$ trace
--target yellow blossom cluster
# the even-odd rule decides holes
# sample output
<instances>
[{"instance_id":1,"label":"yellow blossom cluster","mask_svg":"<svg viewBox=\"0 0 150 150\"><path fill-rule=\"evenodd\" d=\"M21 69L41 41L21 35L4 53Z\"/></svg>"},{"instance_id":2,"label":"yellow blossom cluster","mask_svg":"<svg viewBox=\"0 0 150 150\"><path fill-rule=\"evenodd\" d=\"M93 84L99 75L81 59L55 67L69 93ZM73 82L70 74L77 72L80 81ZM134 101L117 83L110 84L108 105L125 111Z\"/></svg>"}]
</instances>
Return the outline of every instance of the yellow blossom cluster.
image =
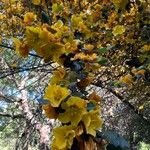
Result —
<instances>
[{"instance_id":1,"label":"yellow blossom cluster","mask_svg":"<svg viewBox=\"0 0 150 150\"><path fill-rule=\"evenodd\" d=\"M48 101L48 104L42 106L43 109L47 118L52 119L56 119L60 121L61 125L53 130L53 135L52 150L67 150L72 148L74 140L81 141L85 144L85 139L81 138L82 134L92 137L93 143L95 142L96 130L102 127L103 122L100 116L100 102L101 98L95 91L90 94L87 91L87 87L94 83L95 85L104 84L110 84L109 87L113 86L118 86L118 82L122 86L129 86L134 85L135 80L142 79L142 80L146 79L147 71L150 71L149 56L150 52L149 27L149 11L146 10L150 7L146 1L146 0L135 1L123 0L97 0L93 1L89 0L33 0L25 2L20 0L1 0L2 10L0 13L0 20L2 26L0 30L2 33L0 37L0 44L5 47L3 44L8 38L14 36L13 40L16 53L21 57L25 58L34 51L38 57L44 59L45 62L50 62L55 63L58 68L55 68L51 75L48 85L45 89L44 99ZM115 78L116 83L112 82ZM125 60L130 57L131 60ZM99 82L96 81L100 78Z\"/></svg>"},{"instance_id":2,"label":"yellow blossom cluster","mask_svg":"<svg viewBox=\"0 0 150 150\"><path fill-rule=\"evenodd\" d=\"M67 88L59 86L60 85L49 85L46 89L44 98L48 100L50 104L43 105L43 110L44 110L47 117L53 119L57 119L65 125L58 127L54 129L54 139L52 145L53 150L58 149L58 150L71 148L71 146L73 142L73 138L81 135L84 131L80 132L80 135L77 131L80 124L82 122L86 131L86 133L91 135L94 136L96 135L96 130L100 128L101 127L103 122L99 115L99 109L100 109L98 104L100 99L101 98L95 94L97 93L93 92L89 97L93 100L85 100L79 97L73 96L69 96L69 92ZM88 105L92 105L92 108L89 109ZM62 110L62 112L57 111L55 110Z\"/></svg>"}]
</instances>

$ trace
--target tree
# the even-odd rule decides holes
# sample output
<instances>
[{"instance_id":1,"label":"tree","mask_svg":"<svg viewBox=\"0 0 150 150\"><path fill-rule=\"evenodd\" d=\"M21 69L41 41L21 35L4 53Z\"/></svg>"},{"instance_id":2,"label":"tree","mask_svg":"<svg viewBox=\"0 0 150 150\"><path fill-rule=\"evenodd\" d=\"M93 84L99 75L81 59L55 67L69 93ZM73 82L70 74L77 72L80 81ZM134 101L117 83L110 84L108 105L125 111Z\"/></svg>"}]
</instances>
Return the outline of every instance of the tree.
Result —
<instances>
[{"instance_id":1,"label":"tree","mask_svg":"<svg viewBox=\"0 0 150 150\"><path fill-rule=\"evenodd\" d=\"M99 93L91 89L93 85L102 90L107 91L106 95L115 97L121 102L130 110L125 113L135 113L127 118L127 122L132 122L135 118L143 123L145 127L149 129L150 125L149 110L149 103L150 61L150 36L150 24L149 11L150 5L148 1L144 0L128 1L130 0L97 0L93 1L87 0L75 1L55 0L36 0L28 1L24 0L20 1L16 0L2 0L0 17L2 29L1 30L2 65L1 78L7 79L2 81L5 85L9 85L9 89L4 87L1 96L5 101L12 102L11 107L18 107L16 114L12 114L13 109L9 113L5 113L3 108L0 116L7 117L24 121L25 126L23 127L25 131L22 137L21 149L28 149L30 132L36 131L38 136L40 136L40 140L39 149L48 149L48 133L50 129L49 120L43 121L42 110L43 109L48 119L60 120L60 125L53 129L52 149L92 149L103 149L107 144L101 139L105 136L98 137L96 133L102 128L103 122L100 116L103 116L103 120L110 122L112 118L108 118L104 114L100 115L100 110L104 107L104 103ZM139 129L134 129L128 127L131 149L136 145L140 136ZM117 109L124 108L119 103L113 102L111 97L111 105L116 105ZM38 99L40 104L33 101L29 102L29 99ZM25 59L24 61L14 54L14 50L21 57ZM11 91L16 91L20 91L12 97ZM112 126L117 120L117 116L113 121ZM109 111L110 115L114 117L114 113ZM16 141L16 149L20 146ZM37 75L31 71L38 71ZM47 74L51 76L49 82ZM43 83L34 81L36 80L45 82ZM38 95L42 96L39 98L35 97ZM33 107L31 111L30 102ZM107 128L107 124L104 124L105 128ZM128 148L127 143L124 147ZM5 124L8 121L4 119ZM34 84L33 88L29 87ZM45 87L45 92L42 91ZM9 82L13 83L11 86Z\"/></svg>"}]
</instances>

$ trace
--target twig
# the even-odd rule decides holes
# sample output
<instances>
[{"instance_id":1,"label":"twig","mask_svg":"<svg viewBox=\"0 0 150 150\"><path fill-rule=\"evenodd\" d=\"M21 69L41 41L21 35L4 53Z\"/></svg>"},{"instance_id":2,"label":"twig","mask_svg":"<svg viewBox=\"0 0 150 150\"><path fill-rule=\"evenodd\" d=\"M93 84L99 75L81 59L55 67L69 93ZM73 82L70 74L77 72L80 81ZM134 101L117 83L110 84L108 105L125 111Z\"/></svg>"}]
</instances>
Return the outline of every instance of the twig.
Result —
<instances>
[{"instance_id":1,"label":"twig","mask_svg":"<svg viewBox=\"0 0 150 150\"><path fill-rule=\"evenodd\" d=\"M0 43L0 47L7 48L12 50L16 50L12 47L7 45L1 44ZM41 58L43 58L35 54L31 53L29 53L29 55L34 57Z\"/></svg>"},{"instance_id":2,"label":"twig","mask_svg":"<svg viewBox=\"0 0 150 150\"><path fill-rule=\"evenodd\" d=\"M0 116L7 117L9 117L13 119L19 118L23 118L25 117L21 114L19 114L15 115L6 113L0 112Z\"/></svg>"}]
</instances>

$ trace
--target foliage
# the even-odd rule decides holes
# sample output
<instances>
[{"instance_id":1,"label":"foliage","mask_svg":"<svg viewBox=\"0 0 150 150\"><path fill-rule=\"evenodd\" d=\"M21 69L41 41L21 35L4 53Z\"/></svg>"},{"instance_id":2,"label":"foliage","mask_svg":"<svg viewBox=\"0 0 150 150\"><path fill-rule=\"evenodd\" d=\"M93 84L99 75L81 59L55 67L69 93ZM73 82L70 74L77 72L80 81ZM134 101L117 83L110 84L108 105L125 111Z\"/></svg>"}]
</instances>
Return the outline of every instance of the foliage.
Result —
<instances>
[{"instance_id":1,"label":"foliage","mask_svg":"<svg viewBox=\"0 0 150 150\"><path fill-rule=\"evenodd\" d=\"M3 67L4 71L4 77L9 75L4 69L10 68L10 75L13 75L11 71L20 72L40 68L44 69L47 64L49 69L42 72L50 71L50 80L46 79L44 84L40 83L38 89L34 88L35 92L29 92L30 98L37 93L44 96L39 98L40 105L35 112L30 110L27 93L24 89L29 84L33 84L32 76L38 79L38 75L26 72L18 75L15 82L11 87L14 91L18 88L20 92L16 97L17 104L21 111L14 115L9 114L4 116L15 118L26 118L25 124L31 123L30 132L35 130L40 133L40 144L41 150L44 142L46 148L47 137L42 139L43 136L49 127L49 125L45 126L41 121L42 115L40 111L44 110L46 117L50 119L60 120L60 125L53 129L53 139L51 145L53 150L64 150L76 148L81 149L94 149L99 145L102 149L104 146L96 141L96 130L101 130L103 124L101 110L102 100L98 93L94 90L90 95L87 89L90 85L95 85L99 87L104 88L115 95L131 108L133 112L140 116L145 122L149 123L149 116L147 112L145 118L143 109L149 108L149 93L150 71L150 39L149 35L150 31L150 22L149 13L150 3L145 0L141 1L119 0L94 0L96 1L87 0L75 1L55 0L50 1L46 0L34 0L30 1L22 0L2 0L1 5L0 19L2 27L0 28L1 34L0 41L3 48L2 52L6 63ZM18 56L24 58L24 62L17 63L11 59L13 52L8 53L6 49L14 50ZM25 62L33 62L39 67L25 68L20 65L25 66ZM143 94L142 101L135 101L139 96L141 91ZM26 126L27 133L22 138L28 139L30 134ZM41 115L39 119L35 114L38 112ZM40 93L40 87L45 90ZM117 142L121 143L118 138ZM111 137L115 138L115 134ZM7 90L4 90L8 95Z\"/></svg>"},{"instance_id":2,"label":"foliage","mask_svg":"<svg viewBox=\"0 0 150 150\"><path fill-rule=\"evenodd\" d=\"M148 150L150 147L150 145L148 144L144 144L146 143L141 142L139 148L139 150Z\"/></svg>"}]
</instances>

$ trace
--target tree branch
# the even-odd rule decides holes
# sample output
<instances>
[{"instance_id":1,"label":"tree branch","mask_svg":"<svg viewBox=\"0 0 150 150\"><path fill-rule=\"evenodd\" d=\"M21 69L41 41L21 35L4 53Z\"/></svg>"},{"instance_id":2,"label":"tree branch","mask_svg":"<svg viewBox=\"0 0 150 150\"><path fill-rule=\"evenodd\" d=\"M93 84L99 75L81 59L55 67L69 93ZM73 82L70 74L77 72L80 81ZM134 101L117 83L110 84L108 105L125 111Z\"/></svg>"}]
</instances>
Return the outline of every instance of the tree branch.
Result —
<instances>
[{"instance_id":1,"label":"tree branch","mask_svg":"<svg viewBox=\"0 0 150 150\"><path fill-rule=\"evenodd\" d=\"M140 113L138 109L137 109L127 100L123 98L120 94L115 92L114 90L110 89L108 90L119 99L125 104L132 110L133 110L133 112L139 116L143 121L150 125L150 121L148 120L147 119L147 118L143 116L144 115Z\"/></svg>"},{"instance_id":2,"label":"tree branch","mask_svg":"<svg viewBox=\"0 0 150 150\"><path fill-rule=\"evenodd\" d=\"M0 116L5 117L9 117L13 119L19 118L23 118L25 117L21 114L19 114L15 115L6 113L0 112Z\"/></svg>"},{"instance_id":3,"label":"tree branch","mask_svg":"<svg viewBox=\"0 0 150 150\"><path fill-rule=\"evenodd\" d=\"M7 48L7 49L16 50L14 48L7 45L0 44L0 47ZM31 53L29 53L29 55L34 57L41 58L43 58L35 54Z\"/></svg>"},{"instance_id":4,"label":"tree branch","mask_svg":"<svg viewBox=\"0 0 150 150\"><path fill-rule=\"evenodd\" d=\"M122 101L120 102L122 102L131 109L134 113L138 115L141 119L142 120L147 124L150 125L150 121L139 112L138 109L135 108L131 103L118 93L112 89L110 88L105 88L102 84L100 85L97 83L92 84L98 87L102 87L100 88L106 89L115 96L119 99Z\"/></svg>"},{"instance_id":5,"label":"tree branch","mask_svg":"<svg viewBox=\"0 0 150 150\"><path fill-rule=\"evenodd\" d=\"M0 100L3 101L4 101L8 103L12 103L15 102L11 99L13 98L8 98L8 97L2 94L1 93L0 91Z\"/></svg>"},{"instance_id":6,"label":"tree branch","mask_svg":"<svg viewBox=\"0 0 150 150\"><path fill-rule=\"evenodd\" d=\"M7 72L3 72L5 73L7 74L5 74L1 76L0 75L0 79L4 78L11 75L22 72L27 71L38 69L40 68L43 69L43 67L47 66L52 64L52 62L49 63L37 66L35 66L27 68L17 68L13 69L13 68L9 70L8 74ZM51 69L47 70L50 71L50 70ZM52 66L51 65L51 67L52 67ZM45 70L44 69L44 71L45 71ZM2 73L2 72L1 71L1 73ZM10 73L9 74L9 72L10 72Z\"/></svg>"}]
</instances>

